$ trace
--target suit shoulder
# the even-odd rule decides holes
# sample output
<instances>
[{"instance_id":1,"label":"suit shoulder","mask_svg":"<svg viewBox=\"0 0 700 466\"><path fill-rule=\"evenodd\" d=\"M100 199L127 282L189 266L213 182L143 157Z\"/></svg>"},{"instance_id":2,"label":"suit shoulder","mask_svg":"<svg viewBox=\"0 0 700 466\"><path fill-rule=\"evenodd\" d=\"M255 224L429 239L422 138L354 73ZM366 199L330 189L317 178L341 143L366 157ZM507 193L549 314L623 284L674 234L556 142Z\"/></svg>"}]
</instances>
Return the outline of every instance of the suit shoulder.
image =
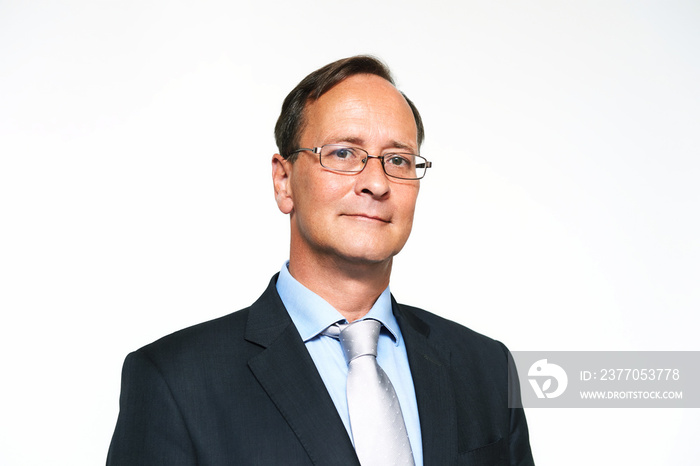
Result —
<instances>
[{"instance_id":1,"label":"suit shoulder","mask_svg":"<svg viewBox=\"0 0 700 466\"><path fill-rule=\"evenodd\" d=\"M207 353L213 353L232 349L236 342L242 341L247 318L250 308L245 309L182 329L165 336L141 348L137 351L155 362L164 359L177 359L197 356Z\"/></svg>"}]
</instances>

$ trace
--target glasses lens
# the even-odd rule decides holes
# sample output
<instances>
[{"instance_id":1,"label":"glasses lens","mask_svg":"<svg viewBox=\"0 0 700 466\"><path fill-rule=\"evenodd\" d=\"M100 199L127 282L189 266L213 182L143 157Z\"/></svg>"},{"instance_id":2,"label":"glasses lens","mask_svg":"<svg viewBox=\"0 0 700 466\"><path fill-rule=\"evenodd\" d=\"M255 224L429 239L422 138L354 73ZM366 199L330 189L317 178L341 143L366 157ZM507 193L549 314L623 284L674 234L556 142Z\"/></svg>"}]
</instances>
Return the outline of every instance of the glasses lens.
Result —
<instances>
[{"instance_id":1,"label":"glasses lens","mask_svg":"<svg viewBox=\"0 0 700 466\"><path fill-rule=\"evenodd\" d=\"M358 172L363 169L364 161L368 154L362 149L350 147L342 145L325 145L321 147L320 156L321 165L327 168L338 171L347 172Z\"/></svg>"},{"instance_id":2,"label":"glasses lens","mask_svg":"<svg viewBox=\"0 0 700 466\"><path fill-rule=\"evenodd\" d=\"M341 172L357 173L362 171L366 163L369 156L368 152L360 148L342 145L329 144L321 147L320 154L320 161L322 166L328 169ZM393 177L403 179L419 179L424 176L429 165L426 159L421 156L407 153L392 153L383 156L383 164L386 174Z\"/></svg>"},{"instance_id":3,"label":"glasses lens","mask_svg":"<svg viewBox=\"0 0 700 466\"><path fill-rule=\"evenodd\" d=\"M427 167L427 160L421 156L412 154L399 153L397 154L387 154L384 158L384 167L387 174L396 178L409 179L420 179L425 175Z\"/></svg>"}]
</instances>

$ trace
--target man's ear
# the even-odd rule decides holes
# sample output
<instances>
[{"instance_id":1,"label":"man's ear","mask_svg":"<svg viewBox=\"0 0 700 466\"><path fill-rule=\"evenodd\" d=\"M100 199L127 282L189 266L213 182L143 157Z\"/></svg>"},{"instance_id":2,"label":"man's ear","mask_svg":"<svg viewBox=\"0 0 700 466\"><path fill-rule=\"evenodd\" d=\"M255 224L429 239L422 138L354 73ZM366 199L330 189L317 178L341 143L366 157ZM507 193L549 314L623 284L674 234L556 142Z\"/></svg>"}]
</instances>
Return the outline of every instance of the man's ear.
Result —
<instances>
[{"instance_id":1,"label":"man's ear","mask_svg":"<svg viewBox=\"0 0 700 466\"><path fill-rule=\"evenodd\" d=\"M288 214L292 212L293 208L293 202L291 186L291 178L293 165L290 161L285 159L279 154L274 154L272 161L272 176L274 189L275 199L281 212Z\"/></svg>"}]
</instances>

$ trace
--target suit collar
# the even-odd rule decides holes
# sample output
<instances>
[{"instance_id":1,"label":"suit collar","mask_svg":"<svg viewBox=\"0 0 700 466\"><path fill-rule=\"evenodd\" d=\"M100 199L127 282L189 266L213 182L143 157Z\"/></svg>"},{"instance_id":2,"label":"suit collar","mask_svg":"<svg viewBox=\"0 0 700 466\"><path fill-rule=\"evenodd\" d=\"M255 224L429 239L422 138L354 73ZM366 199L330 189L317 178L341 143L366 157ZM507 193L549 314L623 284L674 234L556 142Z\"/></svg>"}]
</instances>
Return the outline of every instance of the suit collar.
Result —
<instances>
[{"instance_id":1,"label":"suit collar","mask_svg":"<svg viewBox=\"0 0 700 466\"><path fill-rule=\"evenodd\" d=\"M454 452L458 450L458 438L456 413L457 409L452 380L449 371L450 352L448 348L438 348L439 342L433 344L429 338L431 330L429 325L407 309L400 305L392 298L393 306L405 343L415 390L421 428L424 464L452 464Z\"/></svg>"},{"instance_id":2,"label":"suit collar","mask_svg":"<svg viewBox=\"0 0 700 466\"><path fill-rule=\"evenodd\" d=\"M272 278L266 290L250 308L245 333L245 339L250 342L254 343L266 348L281 335L292 322L280 298L276 291L275 286L277 280L278 274L275 274Z\"/></svg>"},{"instance_id":3,"label":"suit collar","mask_svg":"<svg viewBox=\"0 0 700 466\"><path fill-rule=\"evenodd\" d=\"M264 294L251 306L245 333L246 340L264 349L249 360L248 365L256 378L297 436L315 465L340 464L359 465L350 439L312 359L281 301L275 287L277 276L275 274Z\"/></svg>"}]
</instances>

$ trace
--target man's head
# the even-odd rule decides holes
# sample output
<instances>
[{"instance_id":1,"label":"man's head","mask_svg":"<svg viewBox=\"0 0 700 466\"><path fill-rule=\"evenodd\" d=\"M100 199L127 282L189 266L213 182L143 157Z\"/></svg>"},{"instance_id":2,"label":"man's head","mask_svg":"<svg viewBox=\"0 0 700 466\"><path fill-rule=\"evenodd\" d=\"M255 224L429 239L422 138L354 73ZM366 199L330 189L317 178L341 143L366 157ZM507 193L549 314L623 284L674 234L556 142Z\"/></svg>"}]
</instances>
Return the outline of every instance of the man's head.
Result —
<instances>
[{"instance_id":1,"label":"man's head","mask_svg":"<svg viewBox=\"0 0 700 466\"><path fill-rule=\"evenodd\" d=\"M279 152L283 157L288 158L293 162L298 154L293 152L299 148L299 135L306 122L305 108L308 104L317 100L337 84L345 79L357 74L369 74L378 76L395 85L390 71L386 65L374 57L363 55L337 60L311 73L298 84L288 95L284 101L281 112L275 127L275 137ZM418 147L422 144L424 137L424 129L420 114L414 104L406 96L402 94L410 107L414 117L418 131L417 139Z\"/></svg>"},{"instance_id":2,"label":"man's head","mask_svg":"<svg viewBox=\"0 0 700 466\"><path fill-rule=\"evenodd\" d=\"M276 130L280 153L273 157L273 179L277 204L282 212L290 214L291 228L290 270L303 262L316 267L320 264L336 267L346 267L350 264L385 264L390 271L391 260L403 247L410 233L420 181L388 177L382 164L394 162L391 154L403 153L418 154L424 131L417 110L395 87L385 66L375 59L367 57L357 57L333 63L313 73L299 84L286 99ZM357 148L384 159L366 158L364 168L358 173L344 173L324 167L320 162L320 155L310 149L337 144Z\"/></svg>"}]
</instances>

